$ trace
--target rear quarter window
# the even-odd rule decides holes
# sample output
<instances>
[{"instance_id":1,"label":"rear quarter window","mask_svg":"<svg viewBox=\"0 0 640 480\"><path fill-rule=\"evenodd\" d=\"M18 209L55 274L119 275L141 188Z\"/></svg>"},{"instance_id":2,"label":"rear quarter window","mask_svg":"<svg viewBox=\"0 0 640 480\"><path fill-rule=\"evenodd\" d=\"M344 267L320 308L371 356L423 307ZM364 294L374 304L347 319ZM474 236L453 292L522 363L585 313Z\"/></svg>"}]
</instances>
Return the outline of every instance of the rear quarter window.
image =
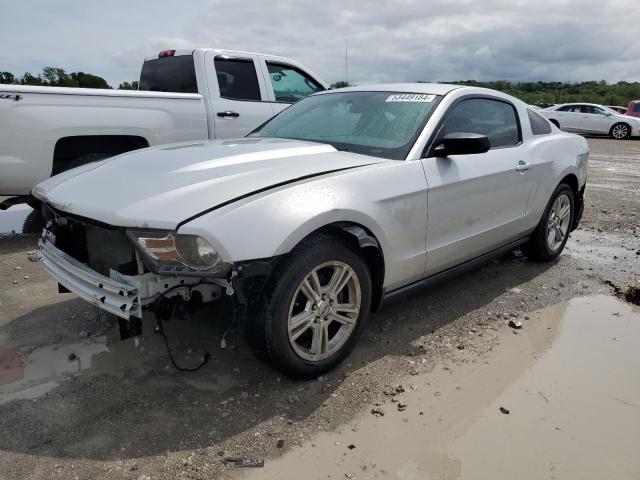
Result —
<instances>
[{"instance_id":1,"label":"rear quarter window","mask_svg":"<svg viewBox=\"0 0 640 480\"><path fill-rule=\"evenodd\" d=\"M180 55L178 56L169 56L145 61L142 68L139 86L139 90L165 92L190 93L198 93L194 62L192 55Z\"/></svg>"},{"instance_id":2,"label":"rear quarter window","mask_svg":"<svg viewBox=\"0 0 640 480\"><path fill-rule=\"evenodd\" d=\"M543 117L531 110L527 109L527 112L531 127L533 135L543 135L552 133L552 129L548 121Z\"/></svg>"}]
</instances>

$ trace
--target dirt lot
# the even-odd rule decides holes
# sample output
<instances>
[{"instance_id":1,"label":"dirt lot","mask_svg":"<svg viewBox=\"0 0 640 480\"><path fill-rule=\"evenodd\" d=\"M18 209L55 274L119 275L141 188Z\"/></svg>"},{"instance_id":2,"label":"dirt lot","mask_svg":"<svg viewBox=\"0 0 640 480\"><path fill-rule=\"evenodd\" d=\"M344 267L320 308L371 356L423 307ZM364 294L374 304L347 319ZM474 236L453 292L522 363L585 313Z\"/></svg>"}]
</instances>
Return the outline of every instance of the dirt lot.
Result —
<instances>
[{"instance_id":1,"label":"dirt lot","mask_svg":"<svg viewBox=\"0 0 640 480\"><path fill-rule=\"evenodd\" d=\"M517 252L387 308L373 318L367 332L344 364L321 379L304 382L289 380L255 360L237 329L228 329L225 350L219 344L230 323L229 307L206 308L192 318L167 324L168 338L180 364L195 365L206 350L212 361L195 373L179 373L171 367L162 339L153 333L154 318L146 318L142 337L119 342L116 324L70 294L62 295L37 262L32 262L37 234L3 235L0 245L0 479L118 479L229 478L252 475L261 478L515 478L525 467L531 478L640 478L640 462L628 447L640 444L640 383L638 357L638 311L614 298L614 286L640 285L640 141L588 140L592 149L584 219L556 264L532 264ZM0 214L0 231L39 231L38 216L19 208ZM235 468L222 460L233 456L265 460L265 468ZM523 329L513 330L506 324L513 319L523 322ZM601 465L615 465L615 470L598 470ZM386 415L369 413L380 408Z\"/></svg>"}]
</instances>

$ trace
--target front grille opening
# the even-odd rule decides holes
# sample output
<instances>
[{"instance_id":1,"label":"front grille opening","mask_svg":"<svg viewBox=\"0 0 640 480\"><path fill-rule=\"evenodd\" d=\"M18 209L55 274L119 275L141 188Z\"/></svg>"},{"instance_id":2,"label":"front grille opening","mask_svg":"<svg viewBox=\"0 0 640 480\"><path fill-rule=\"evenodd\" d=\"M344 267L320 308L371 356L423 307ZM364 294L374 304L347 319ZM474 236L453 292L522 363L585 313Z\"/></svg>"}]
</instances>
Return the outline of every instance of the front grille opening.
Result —
<instances>
[{"instance_id":1,"label":"front grille opening","mask_svg":"<svg viewBox=\"0 0 640 480\"><path fill-rule=\"evenodd\" d=\"M67 218L66 225L55 225L56 247L68 254L80 262L84 263L97 272L108 277L111 269L126 275L137 275L138 271L134 247L127 238L123 230L103 227L81 222Z\"/></svg>"}]
</instances>

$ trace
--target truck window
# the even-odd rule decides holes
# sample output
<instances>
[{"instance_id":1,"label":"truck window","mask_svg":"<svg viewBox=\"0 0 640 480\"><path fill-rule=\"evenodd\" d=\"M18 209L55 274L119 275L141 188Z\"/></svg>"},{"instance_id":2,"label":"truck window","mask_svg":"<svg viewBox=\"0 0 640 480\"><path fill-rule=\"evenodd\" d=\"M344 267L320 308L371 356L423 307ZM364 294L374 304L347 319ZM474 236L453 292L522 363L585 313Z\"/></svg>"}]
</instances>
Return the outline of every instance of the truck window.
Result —
<instances>
[{"instance_id":1,"label":"truck window","mask_svg":"<svg viewBox=\"0 0 640 480\"><path fill-rule=\"evenodd\" d=\"M139 86L139 90L166 92L191 93L198 93L194 62L192 55L179 55L177 56L168 56L145 61L142 68Z\"/></svg>"},{"instance_id":2,"label":"truck window","mask_svg":"<svg viewBox=\"0 0 640 480\"><path fill-rule=\"evenodd\" d=\"M261 101L261 96L255 66L253 60L237 59L230 59L218 57L214 60L220 94L223 98L238 100Z\"/></svg>"},{"instance_id":3,"label":"truck window","mask_svg":"<svg viewBox=\"0 0 640 480\"><path fill-rule=\"evenodd\" d=\"M294 103L311 94L325 89L309 76L302 72L298 69L289 65L267 62L269 74L276 101L290 103Z\"/></svg>"}]
</instances>

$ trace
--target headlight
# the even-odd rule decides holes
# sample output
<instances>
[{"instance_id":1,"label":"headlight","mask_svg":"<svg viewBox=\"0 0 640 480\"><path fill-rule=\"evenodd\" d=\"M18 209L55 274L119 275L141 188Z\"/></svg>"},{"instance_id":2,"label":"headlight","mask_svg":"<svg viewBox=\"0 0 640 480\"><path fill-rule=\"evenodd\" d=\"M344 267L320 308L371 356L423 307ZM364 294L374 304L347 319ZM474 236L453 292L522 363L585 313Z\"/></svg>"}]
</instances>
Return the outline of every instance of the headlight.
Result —
<instances>
[{"instance_id":1,"label":"headlight","mask_svg":"<svg viewBox=\"0 0 640 480\"><path fill-rule=\"evenodd\" d=\"M194 273L198 272L207 273L223 265L217 252L207 240L199 236L194 235L176 234L172 232L153 232L127 231L127 234L152 265L152 269L158 273Z\"/></svg>"},{"instance_id":2,"label":"headlight","mask_svg":"<svg viewBox=\"0 0 640 480\"><path fill-rule=\"evenodd\" d=\"M219 261L218 254L208 241L201 237L193 235L182 235L178 234L175 241L177 251L180 257L189 265L198 268L209 268L215 266Z\"/></svg>"}]
</instances>

